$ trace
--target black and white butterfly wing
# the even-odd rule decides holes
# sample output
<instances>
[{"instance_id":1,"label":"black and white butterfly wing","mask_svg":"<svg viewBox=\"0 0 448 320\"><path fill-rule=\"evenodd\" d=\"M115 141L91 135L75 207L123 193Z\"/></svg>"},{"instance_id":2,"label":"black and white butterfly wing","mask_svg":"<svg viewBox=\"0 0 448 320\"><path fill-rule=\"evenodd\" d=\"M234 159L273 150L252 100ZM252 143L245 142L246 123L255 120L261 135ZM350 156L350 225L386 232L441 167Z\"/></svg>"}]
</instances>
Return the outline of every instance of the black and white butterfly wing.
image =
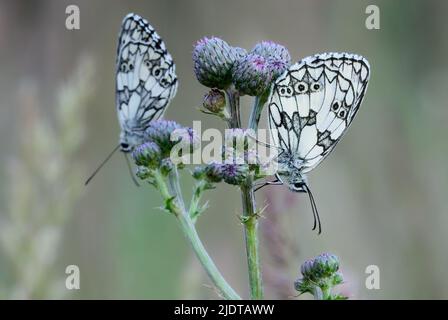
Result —
<instances>
[{"instance_id":1,"label":"black and white butterfly wing","mask_svg":"<svg viewBox=\"0 0 448 320\"><path fill-rule=\"evenodd\" d=\"M317 166L331 151L344 134L351 123L360 106L366 91L370 74L370 68L367 60L358 55L343 53L325 53L308 57L291 66L273 85L268 101L269 115L269 124L274 142L281 152L291 155L294 159L294 166L304 173L308 172Z\"/></svg>"},{"instance_id":2,"label":"black and white butterfly wing","mask_svg":"<svg viewBox=\"0 0 448 320\"><path fill-rule=\"evenodd\" d=\"M128 14L123 20L117 49L116 72L116 101L118 116L122 131L121 138L121 144L133 144L133 136L137 136L146 129L150 122L161 117L166 109L169 103L176 93L178 83L173 60L161 38L145 19L135 14Z\"/></svg>"}]
</instances>

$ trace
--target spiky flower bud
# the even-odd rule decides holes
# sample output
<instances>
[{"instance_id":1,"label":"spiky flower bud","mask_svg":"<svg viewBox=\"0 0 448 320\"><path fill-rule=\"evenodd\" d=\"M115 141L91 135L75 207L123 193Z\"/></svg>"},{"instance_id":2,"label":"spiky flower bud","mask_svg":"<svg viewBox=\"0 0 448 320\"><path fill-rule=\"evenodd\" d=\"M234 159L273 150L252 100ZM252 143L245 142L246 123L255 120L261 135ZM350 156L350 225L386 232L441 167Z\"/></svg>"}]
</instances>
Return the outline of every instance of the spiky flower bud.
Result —
<instances>
[{"instance_id":1,"label":"spiky flower bud","mask_svg":"<svg viewBox=\"0 0 448 320\"><path fill-rule=\"evenodd\" d=\"M272 72L267 59L260 55L252 53L240 60L235 64L235 68L233 70L233 80L236 87L242 95L259 96L266 92L270 86L272 79Z\"/></svg>"},{"instance_id":2,"label":"spiky flower bud","mask_svg":"<svg viewBox=\"0 0 448 320\"><path fill-rule=\"evenodd\" d=\"M279 44L275 43L271 41L264 41L259 43L252 49L251 53L254 53L263 56L267 61L272 74L272 80L275 80L277 78L287 70L291 64L291 57L289 52L287 48Z\"/></svg>"},{"instance_id":3,"label":"spiky flower bud","mask_svg":"<svg viewBox=\"0 0 448 320\"><path fill-rule=\"evenodd\" d=\"M174 166L174 165L171 159L169 158L164 158L160 163L160 172L163 173L161 174L166 176L173 170Z\"/></svg>"},{"instance_id":4,"label":"spiky flower bud","mask_svg":"<svg viewBox=\"0 0 448 320\"><path fill-rule=\"evenodd\" d=\"M271 41L262 41L254 46L254 47L251 51L251 53L257 54L267 59L271 58L277 60L282 61L286 64L291 64L291 57L289 52L287 48L281 45Z\"/></svg>"},{"instance_id":5,"label":"spiky flower bud","mask_svg":"<svg viewBox=\"0 0 448 320\"><path fill-rule=\"evenodd\" d=\"M343 282L343 277L339 271L339 261L338 257L332 254L324 253L313 259L306 260L301 266L301 270L302 278L297 279L294 284L297 291L303 293L307 292L313 294L316 298L329 300L334 299L345 299L346 297L337 294L335 295L331 293L331 289Z\"/></svg>"},{"instance_id":6,"label":"spiky flower bud","mask_svg":"<svg viewBox=\"0 0 448 320\"><path fill-rule=\"evenodd\" d=\"M249 166L246 164L235 164L231 163L233 164L222 164L220 170L224 181L229 184L234 185L241 185L246 179L249 172Z\"/></svg>"},{"instance_id":7,"label":"spiky flower bud","mask_svg":"<svg viewBox=\"0 0 448 320\"><path fill-rule=\"evenodd\" d=\"M233 48L228 43L221 39L216 37L207 38L205 37L198 41L193 51L194 72L199 82L204 85L211 88L225 89L232 83L232 69L234 64L244 53L241 48Z\"/></svg>"},{"instance_id":8,"label":"spiky flower bud","mask_svg":"<svg viewBox=\"0 0 448 320\"><path fill-rule=\"evenodd\" d=\"M174 121L164 120L157 120L152 122L151 122L145 132L145 140L151 141L157 144L161 150L162 158L168 157L172 148L178 141L171 141L171 133L177 129L183 128L183 127Z\"/></svg>"},{"instance_id":9,"label":"spiky flower bud","mask_svg":"<svg viewBox=\"0 0 448 320\"><path fill-rule=\"evenodd\" d=\"M328 277L332 275L338 271L339 267L339 262L338 257L332 254L327 253L323 253L315 258L314 261L313 265L314 273L318 276L323 277L321 276Z\"/></svg>"},{"instance_id":10,"label":"spiky flower bud","mask_svg":"<svg viewBox=\"0 0 448 320\"><path fill-rule=\"evenodd\" d=\"M207 164L204 168L204 173L207 181L211 182L212 183L218 183L222 181L223 177L221 169L221 164L212 162L214 163Z\"/></svg>"},{"instance_id":11,"label":"spiky flower bud","mask_svg":"<svg viewBox=\"0 0 448 320\"><path fill-rule=\"evenodd\" d=\"M145 142L134 149L132 156L136 164L136 165L145 167L150 168L154 168L158 166L160 162L161 158L161 150L157 144L153 142Z\"/></svg>"},{"instance_id":12,"label":"spiky flower bud","mask_svg":"<svg viewBox=\"0 0 448 320\"><path fill-rule=\"evenodd\" d=\"M314 260L310 259L307 259L301 266L301 274L305 277L311 277L313 272L313 268Z\"/></svg>"},{"instance_id":13,"label":"spiky flower bud","mask_svg":"<svg viewBox=\"0 0 448 320\"><path fill-rule=\"evenodd\" d=\"M226 105L226 100L225 95L221 90L217 89L212 89L207 93L205 94L203 102L203 107L209 111L216 114L221 114L224 109Z\"/></svg>"}]
</instances>

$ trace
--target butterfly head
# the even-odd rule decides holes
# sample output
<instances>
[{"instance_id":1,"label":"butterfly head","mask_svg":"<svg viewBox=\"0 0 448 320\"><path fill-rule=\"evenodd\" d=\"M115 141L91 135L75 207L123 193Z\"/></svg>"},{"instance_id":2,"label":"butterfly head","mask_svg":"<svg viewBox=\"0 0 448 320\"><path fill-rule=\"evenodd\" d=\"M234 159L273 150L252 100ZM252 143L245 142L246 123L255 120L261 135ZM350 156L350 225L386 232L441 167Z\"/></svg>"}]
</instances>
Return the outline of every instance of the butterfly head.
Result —
<instances>
[{"instance_id":1,"label":"butterfly head","mask_svg":"<svg viewBox=\"0 0 448 320\"><path fill-rule=\"evenodd\" d=\"M299 172L295 171L297 172L279 173L277 175L278 179L288 186L289 189L294 192L299 192L303 193L306 192L307 186L307 180L306 176L305 176Z\"/></svg>"},{"instance_id":2,"label":"butterfly head","mask_svg":"<svg viewBox=\"0 0 448 320\"><path fill-rule=\"evenodd\" d=\"M143 141L141 136L135 133L124 131L122 131L120 135L120 142L119 140L120 147L120 151L124 152L125 153L131 153L135 146L136 146L142 143Z\"/></svg>"}]
</instances>

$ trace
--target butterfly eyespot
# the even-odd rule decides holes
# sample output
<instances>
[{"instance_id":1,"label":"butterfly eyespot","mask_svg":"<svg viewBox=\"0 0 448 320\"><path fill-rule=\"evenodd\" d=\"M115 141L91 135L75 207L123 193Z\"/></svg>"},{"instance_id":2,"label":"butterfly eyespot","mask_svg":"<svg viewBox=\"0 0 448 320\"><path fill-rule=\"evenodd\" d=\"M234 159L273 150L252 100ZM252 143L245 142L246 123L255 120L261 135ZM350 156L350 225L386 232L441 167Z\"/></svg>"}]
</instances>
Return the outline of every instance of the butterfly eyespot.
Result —
<instances>
[{"instance_id":1,"label":"butterfly eyespot","mask_svg":"<svg viewBox=\"0 0 448 320\"><path fill-rule=\"evenodd\" d=\"M130 64L129 66L129 70L132 71L134 68L133 64Z\"/></svg>"},{"instance_id":2,"label":"butterfly eyespot","mask_svg":"<svg viewBox=\"0 0 448 320\"><path fill-rule=\"evenodd\" d=\"M144 62L145 66L149 68L151 66L151 62L148 60L147 60Z\"/></svg>"},{"instance_id":3,"label":"butterfly eyespot","mask_svg":"<svg viewBox=\"0 0 448 320\"><path fill-rule=\"evenodd\" d=\"M288 86L283 86L279 88L279 92L280 96L287 97L288 97L292 96L293 92L292 88Z\"/></svg>"},{"instance_id":4,"label":"butterfly eyespot","mask_svg":"<svg viewBox=\"0 0 448 320\"><path fill-rule=\"evenodd\" d=\"M340 107L340 103L339 101L335 101L332 105L332 109L333 111L337 111Z\"/></svg>"},{"instance_id":5,"label":"butterfly eyespot","mask_svg":"<svg viewBox=\"0 0 448 320\"><path fill-rule=\"evenodd\" d=\"M154 67L153 72L152 70L152 75L158 79L161 75L162 71L160 67Z\"/></svg>"},{"instance_id":6,"label":"butterfly eyespot","mask_svg":"<svg viewBox=\"0 0 448 320\"><path fill-rule=\"evenodd\" d=\"M308 90L308 84L305 82L301 82L303 81L296 83L294 87L295 91L300 94L303 93L307 92Z\"/></svg>"},{"instance_id":7,"label":"butterfly eyespot","mask_svg":"<svg viewBox=\"0 0 448 320\"><path fill-rule=\"evenodd\" d=\"M341 110L338 114L338 115L340 118L344 118L346 114L346 111L345 110Z\"/></svg>"},{"instance_id":8,"label":"butterfly eyespot","mask_svg":"<svg viewBox=\"0 0 448 320\"><path fill-rule=\"evenodd\" d=\"M311 87L313 92L318 91L321 89L321 84L316 82L312 84Z\"/></svg>"}]
</instances>

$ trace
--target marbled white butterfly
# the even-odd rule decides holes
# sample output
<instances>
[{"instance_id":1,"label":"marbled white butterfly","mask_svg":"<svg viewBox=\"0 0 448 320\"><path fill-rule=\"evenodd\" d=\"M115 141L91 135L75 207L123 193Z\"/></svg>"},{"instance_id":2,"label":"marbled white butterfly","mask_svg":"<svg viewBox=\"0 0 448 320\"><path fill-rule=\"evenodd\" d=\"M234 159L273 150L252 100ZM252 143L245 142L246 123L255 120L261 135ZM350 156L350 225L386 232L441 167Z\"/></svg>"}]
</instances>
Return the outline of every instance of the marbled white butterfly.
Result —
<instances>
[{"instance_id":1,"label":"marbled white butterfly","mask_svg":"<svg viewBox=\"0 0 448 320\"><path fill-rule=\"evenodd\" d=\"M143 142L144 133L151 121L160 118L175 95L177 90L178 82L175 70L175 65L171 56L168 52L163 41L153 28L146 20L138 15L130 13L123 20L118 40L116 64L116 105L119 123L121 128L120 143L85 183L87 184L118 148L125 153L131 152L135 146Z\"/></svg>"},{"instance_id":2,"label":"marbled white butterfly","mask_svg":"<svg viewBox=\"0 0 448 320\"><path fill-rule=\"evenodd\" d=\"M286 184L290 190L297 192L305 192L309 194L314 217L313 231L318 223L320 234L321 224L313 196L308 185L306 174L313 169L331 152L347 130L359 108L366 92L370 74L370 66L366 59L358 55L343 53L324 53L308 57L291 66L285 73L276 80L272 87L268 101L268 111L269 125L274 145L278 151L278 170L276 176L278 184Z\"/></svg>"}]
</instances>

